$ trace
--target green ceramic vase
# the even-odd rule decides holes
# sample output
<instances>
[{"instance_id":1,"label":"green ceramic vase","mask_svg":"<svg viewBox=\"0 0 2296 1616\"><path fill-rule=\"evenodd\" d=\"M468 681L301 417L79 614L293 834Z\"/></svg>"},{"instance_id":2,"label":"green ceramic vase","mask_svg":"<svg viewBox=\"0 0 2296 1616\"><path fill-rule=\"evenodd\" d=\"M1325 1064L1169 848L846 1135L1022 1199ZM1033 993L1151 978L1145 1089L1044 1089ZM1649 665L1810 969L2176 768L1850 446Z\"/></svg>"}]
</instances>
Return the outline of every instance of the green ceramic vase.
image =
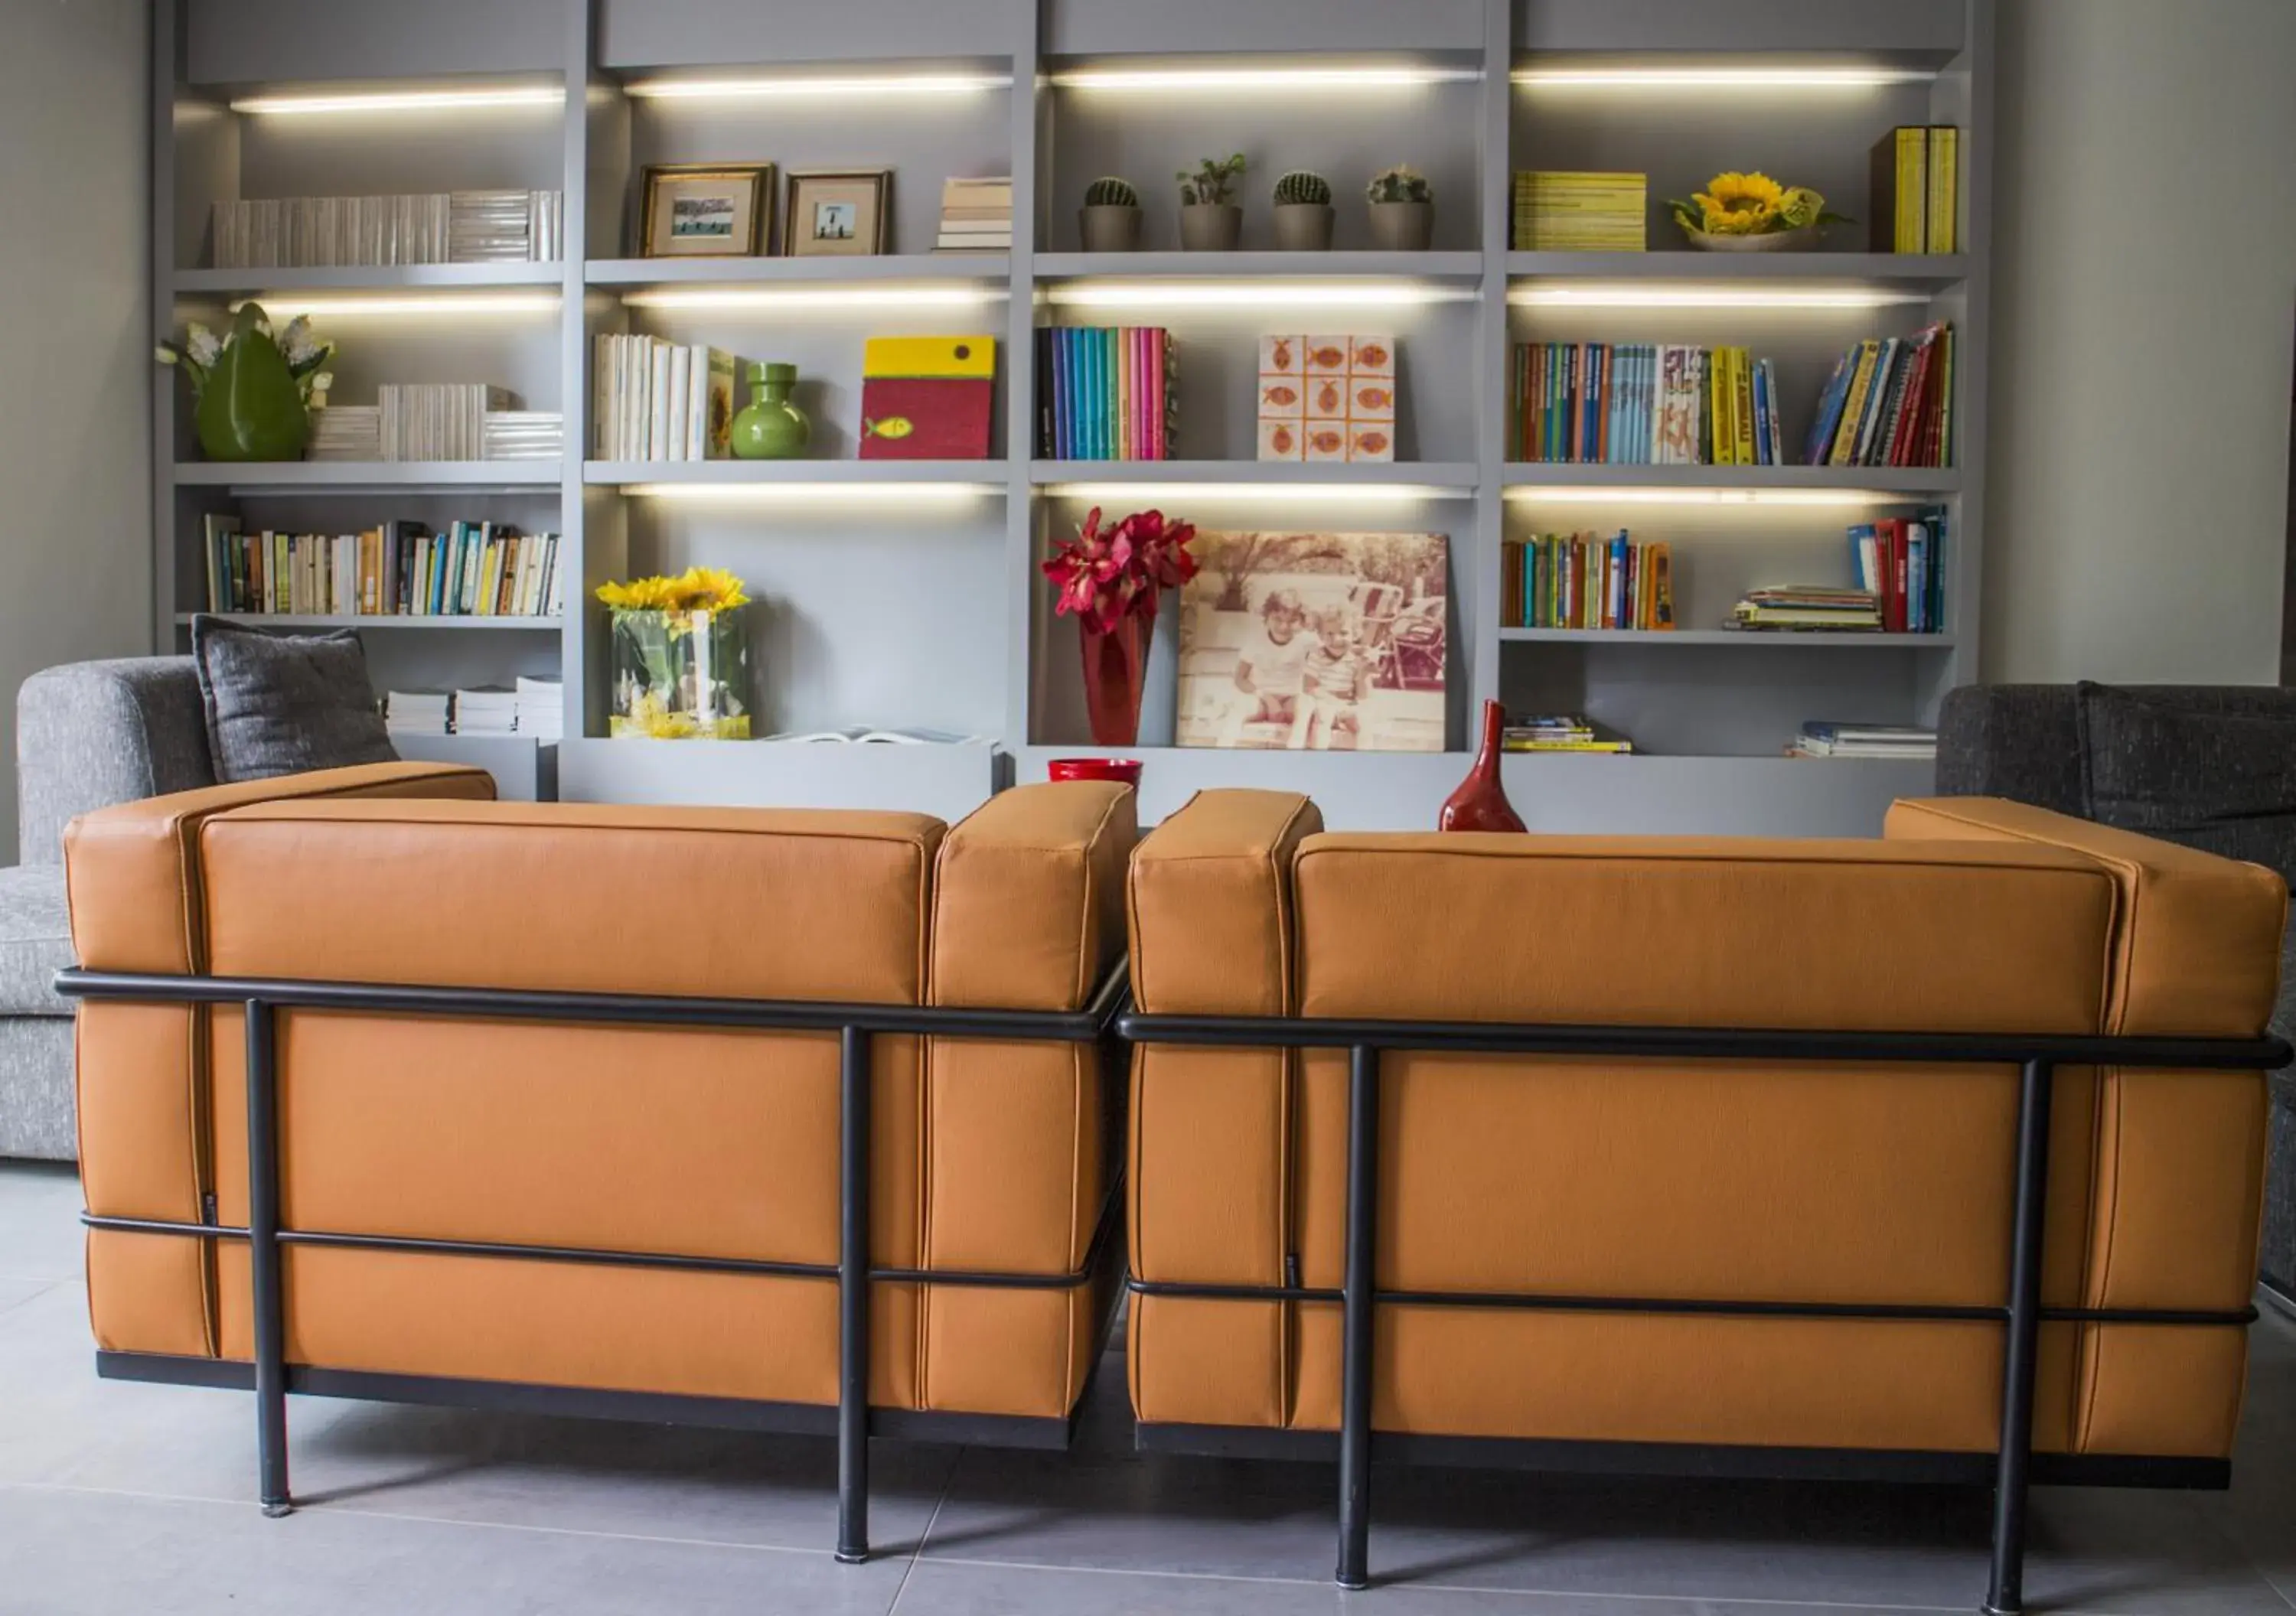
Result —
<instances>
[{"instance_id":1,"label":"green ceramic vase","mask_svg":"<svg viewBox=\"0 0 2296 1616\"><path fill-rule=\"evenodd\" d=\"M198 439L208 460L219 461L293 461L303 458L308 438L308 414L298 383L275 343L256 326L264 311L250 302L238 309L232 339L209 372L196 404L194 419Z\"/></svg>"},{"instance_id":2,"label":"green ceramic vase","mask_svg":"<svg viewBox=\"0 0 2296 1616\"><path fill-rule=\"evenodd\" d=\"M801 457L809 445L810 420L790 399L797 377L797 366L784 363L753 363L750 366L750 402L735 416L731 428L731 450L735 458L762 460Z\"/></svg>"}]
</instances>

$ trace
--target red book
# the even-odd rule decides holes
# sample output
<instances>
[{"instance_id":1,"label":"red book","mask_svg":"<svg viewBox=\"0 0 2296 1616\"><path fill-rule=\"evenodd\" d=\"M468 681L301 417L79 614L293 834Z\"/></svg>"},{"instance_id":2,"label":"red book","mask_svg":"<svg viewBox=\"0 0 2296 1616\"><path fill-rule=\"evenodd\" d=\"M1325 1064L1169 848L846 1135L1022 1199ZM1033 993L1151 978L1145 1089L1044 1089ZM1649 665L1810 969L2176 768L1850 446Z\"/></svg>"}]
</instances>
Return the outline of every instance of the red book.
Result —
<instances>
[{"instance_id":1,"label":"red book","mask_svg":"<svg viewBox=\"0 0 2296 1616\"><path fill-rule=\"evenodd\" d=\"M1882 626L1887 633L1904 633L1906 626L1906 593L1907 579L1906 524L1904 519L1891 518L1877 523L1877 535L1881 542L1882 578Z\"/></svg>"}]
</instances>

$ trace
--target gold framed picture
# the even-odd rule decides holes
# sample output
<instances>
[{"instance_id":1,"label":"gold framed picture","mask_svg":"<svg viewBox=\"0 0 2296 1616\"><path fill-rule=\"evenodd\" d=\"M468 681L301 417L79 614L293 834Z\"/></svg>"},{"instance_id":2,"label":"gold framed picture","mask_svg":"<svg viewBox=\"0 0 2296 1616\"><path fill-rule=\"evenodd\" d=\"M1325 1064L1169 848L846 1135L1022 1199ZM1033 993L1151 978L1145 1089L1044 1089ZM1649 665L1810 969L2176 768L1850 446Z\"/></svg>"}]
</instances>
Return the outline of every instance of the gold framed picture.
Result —
<instances>
[{"instance_id":1,"label":"gold framed picture","mask_svg":"<svg viewBox=\"0 0 2296 1616\"><path fill-rule=\"evenodd\" d=\"M890 169L847 171L792 171L788 176L782 256L876 256L887 251L892 173Z\"/></svg>"},{"instance_id":2,"label":"gold framed picture","mask_svg":"<svg viewBox=\"0 0 2296 1616\"><path fill-rule=\"evenodd\" d=\"M774 164L714 164L648 165L645 168L640 253L644 257L744 257L763 255L771 241L775 167Z\"/></svg>"}]
</instances>

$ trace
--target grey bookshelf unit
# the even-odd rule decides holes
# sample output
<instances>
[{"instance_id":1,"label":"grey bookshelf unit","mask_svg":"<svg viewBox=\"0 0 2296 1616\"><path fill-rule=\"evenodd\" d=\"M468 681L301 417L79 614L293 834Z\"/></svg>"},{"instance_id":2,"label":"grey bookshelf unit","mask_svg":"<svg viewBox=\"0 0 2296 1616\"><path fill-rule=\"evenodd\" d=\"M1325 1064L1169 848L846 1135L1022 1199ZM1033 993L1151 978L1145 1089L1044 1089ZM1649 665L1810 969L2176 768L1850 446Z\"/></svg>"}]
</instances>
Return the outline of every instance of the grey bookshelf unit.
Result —
<instances>
[{"instance_id":1,"label":"grey bookshelf unit","mask_svg":"<svg viewBox=\"0 0 2296 1616\"><path fill-rule=\"evenodd\" d=\"M343 351L336 397L358 403L381 380L489 380L568 417L563 463L217 466L198 461L179 386L155 388L156 641L176 645L199 596L201 517L336 526L480 515L564 535L564 620L374 620L368 641L379 681L430 684L562 672L569 695L557 788L585 800L904 806L953 815L1065 754L1087 753L1072 625L1053 616L1037 561L1090 504L1157 505L1206 526L1395 528L1447 533L1452 554L1448 751L1418 755L1219 752L1172 747L1174 619L1158 633L1142 737L1145 818L1210 785L1307 789L1336 827L1424 827L1463 771L1480 702L1587 710L1636 739L1634 757L1510 757L1508 788L1535 828L1871 834L1888 799L1929 788L1927 764L1780 755L1801 720L1923 721L1974 668L1982 591L1993 0L871 0L795 9L714 0L405 0L391 8L298 8L280 0L157 0L153 124L155 322L166 336L246 295L320 302ZM1957 325L1956 465L1941 469L1525 465L1507 460L1509 347L1528 339L1742 343L1777 363L1788 445L1799 444L1833 356L1858 336L1902 333L1937 318ZM699 562L732 567L750 582L761 731L904 723L984 737L982 745L898 748L606 740L606 624L589 591L607 578ZM563 187L567 252L561 263L266 271L209 267L207 210L215 199L488 186ZM796 462L609 463L587 458L594 339L628 330L798 364L818 458ZM1962 127L1960 253L1932 257L1867 253L1861 224L1810 254L1736 257L1686 251L1656 203L1723 168L1766 168L1866 217L1867 150L1891 126L1932 121ZM649 259L633 255L644 167L701 159L894 169L890 253L865 258ZM1032 331L1066 320L1168 325L1180 347L1180 460L1092 463L1033 458ZM1393 331L1403 367L1395 465L1256 463L1250 383L1259 333L1307 329ZM1760 636L1718 628L1743 587L1846 577L1845 525L1931 502L1949 511L1947 627L1927 636ZM1502 543L1527 532L1624 526L1674 543L1684 627L1671 635L1525 630L1498 624ZM862 339L897 332L995 334L1003 350L989 460L867 463L854 458ZM1509 178L1518 167L1638 169L1650 175L1649 252L1513 251ZM1250 157L1242 251L1180 252L1169 174L1213 149ZM1011 173L1016 202L1010 254L931 253L942 178ZM1364 177L1395 160L1429 173L1438 198L1431 251L1375 251L1357 199ZM280 116L233 104L278 94L357 95L506 86L557 88L545 103ZM1267 188L1292 166L1326 174L1339 195L1332 252L1275 251ZM1147 208L1142 252L1083 253L1075 213L1084 184L1103 171L1132 178ZM1647 83L1683 69L1824 69L1857 83ZM1635 306L1636 291L1760 289L1771 306ZM1597 287L1628 306L1556 306L1537 292ZM1848 290L1874 300L1849 309L1795 295Z\"/></svg>"}]
</instances>

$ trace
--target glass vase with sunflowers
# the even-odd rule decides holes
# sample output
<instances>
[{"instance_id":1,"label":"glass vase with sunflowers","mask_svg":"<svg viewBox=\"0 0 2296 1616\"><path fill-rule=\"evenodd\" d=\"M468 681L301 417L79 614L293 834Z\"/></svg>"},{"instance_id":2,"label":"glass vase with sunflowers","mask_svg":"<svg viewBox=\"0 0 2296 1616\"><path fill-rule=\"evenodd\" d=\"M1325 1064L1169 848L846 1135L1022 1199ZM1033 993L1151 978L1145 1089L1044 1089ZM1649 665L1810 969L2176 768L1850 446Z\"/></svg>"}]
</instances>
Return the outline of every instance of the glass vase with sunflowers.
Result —
<instances>
[{"instance_id":1,"label":"glass vase with sunflowers","mask_svg":"<svg viewBox=\"0 0 2296 1616\"><path fill-rule=\"evenodd\" d=\"M660 575L602 585L595 592L611 615L612 686L608 733L614 738L746 739L750 738L749 646L743 611L749 600L742 580L722 569L696 567L675 576Z\"/></svg>"}]
</instances>

